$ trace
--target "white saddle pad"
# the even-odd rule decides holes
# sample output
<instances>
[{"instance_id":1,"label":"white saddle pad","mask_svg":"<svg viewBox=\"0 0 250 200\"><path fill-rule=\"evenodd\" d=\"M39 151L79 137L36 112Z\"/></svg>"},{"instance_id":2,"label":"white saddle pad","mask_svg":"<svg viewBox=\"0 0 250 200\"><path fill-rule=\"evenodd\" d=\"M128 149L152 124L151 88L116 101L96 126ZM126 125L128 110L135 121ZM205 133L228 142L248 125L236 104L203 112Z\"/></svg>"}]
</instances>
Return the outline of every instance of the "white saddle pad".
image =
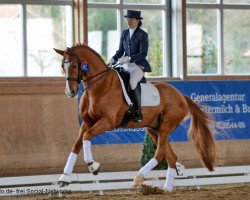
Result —
<instances>
[{"instance_id":1,"label":"white saddle pad","mask_svg":"<svg viewBox=\"0 0 250 200\"><path fill-rule=\"evenodd\" d=\"M141 83L141 106L158 106L160 102L160 96L159 92L155 86L151 83L147 81L147 83ZM128 105L131 105L132 103L132 102L125 89L124 83L118 72L115 70L117 72L122 88L124 96Z\"/></svg>"},{"instance_id":2,"label":"white saddle pad","mask_svg":"<svg viewBox=\"0 0 250 200\"><path fill-rule=\"evenodd\" d=\"M141 83L141 106L158 106L160 103L160 95L158 89L151 83L147 81L146 83Z\"/></svg>"}]
</instances>

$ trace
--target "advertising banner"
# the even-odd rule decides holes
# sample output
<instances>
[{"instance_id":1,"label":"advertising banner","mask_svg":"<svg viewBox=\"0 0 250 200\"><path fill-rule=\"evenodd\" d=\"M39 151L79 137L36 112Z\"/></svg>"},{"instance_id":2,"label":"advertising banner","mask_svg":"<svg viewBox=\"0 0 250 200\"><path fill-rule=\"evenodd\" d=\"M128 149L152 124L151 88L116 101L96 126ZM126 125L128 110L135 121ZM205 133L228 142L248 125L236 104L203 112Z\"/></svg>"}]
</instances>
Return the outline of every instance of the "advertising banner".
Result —
<instances>
[{"instance_id":1,"label":"advertising banner","mask_svg":"<svg viewBox=\"0 0 250 200\"><path fill-rule=\"evenodd\" d=\"M217 129L214 133L217 140L250 139L250 81L190 81L186 82L182 81L167 82L177 88L182 93L190 97L194 101L204 106L203 110L211 114L216 122L215 125ZM131 143L142 143L145 135L145 128L139 129L118 129L110 131L95 137L92 141L93 144L108 144ZM188 141L187 131L190 123L190 119L184 120L170 136L169 141L175 142Z\"/></svg>"}]
</instances>

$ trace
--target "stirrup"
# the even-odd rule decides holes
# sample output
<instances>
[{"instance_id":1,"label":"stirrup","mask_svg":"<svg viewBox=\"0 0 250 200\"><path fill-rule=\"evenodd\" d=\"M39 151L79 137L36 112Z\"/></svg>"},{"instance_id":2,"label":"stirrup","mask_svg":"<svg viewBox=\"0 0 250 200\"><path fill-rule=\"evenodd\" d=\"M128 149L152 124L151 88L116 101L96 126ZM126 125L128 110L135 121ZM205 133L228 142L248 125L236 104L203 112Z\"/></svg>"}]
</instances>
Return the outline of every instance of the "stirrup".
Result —
<instances>
[{"instance_id":1,"label":"stirrup","mask_svg":"<svg viewBox=\"0 0 250 200\"><path fill-rule=\"evenodd\" d=\"M140 110L136 110L134 116L133 121L136 122L141 122L143 118L142 114Z\"/></svg>"}]
</instances>

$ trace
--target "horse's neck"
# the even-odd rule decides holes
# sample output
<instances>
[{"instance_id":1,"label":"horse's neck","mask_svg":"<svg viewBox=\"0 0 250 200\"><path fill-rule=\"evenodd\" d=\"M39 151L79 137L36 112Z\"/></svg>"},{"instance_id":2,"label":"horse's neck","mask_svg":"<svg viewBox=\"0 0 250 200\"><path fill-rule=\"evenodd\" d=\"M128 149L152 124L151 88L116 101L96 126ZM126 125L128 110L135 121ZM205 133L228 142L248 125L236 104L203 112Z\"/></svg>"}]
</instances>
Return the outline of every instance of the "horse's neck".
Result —
<instances>
[{"instance_id":1,"label":"horse's neck","mask_svg":"<svg viewBox=\"0 0 250 200\"><path fill-rule=\"evenodd\" d=\"M86 87L88 87L90 91L98 90L98 88L100 88L105 84L108 73L106 70L108 69L108 67L104 62L102 58L96 53L93 51L89 49L85 50L85 56L84 54L85 59L83 60L86 60L88 64L90 69L89 70L86 74L86 77L84 77L85 80L89 80L86 83Z\"/></svg>"},{"instance_id":2,"label":"horse's neck","mask_svg":"<svg viewBox=\"0 0 250 200\"><path fill-rule=\"evenodd\" d=\"M106 70L108 69L107 65L101 60L93 59L94 60L90 60L88 64L89 64L90 69L86 76L87 79L92 77L95 76L97 76L93 78L96 79L97 79L104 75Z\"/></svg>"},{"instance_id":3,"label":"horse's neck","mask_svg":"<svg viewBox=\"0 0 250 200\"><path fill-rule=\"evenodd\" d=\"M90 94L90 96L95 97L93 96L97 97L96 96L100 97L101 93L104 94L106 94L112 87L115 74L111 68L109 71L107 66L106 70L102 71L104 72L100 74L86 82L85 88L86 87L87 87Z\"/></svg>"},{"instance_id":4,"label":"horse's neck","mask_svg":"<svg viewBox=\"0 0 250 200\"><path fill-rule=\"evenodd\" d=\"M90 70L88 74L94 75L98 73L100 73L108 68L107 66L102 60L98 59L91 59L89 62Z\"/></svg>"},{"instance_id":5,"label":"horse's neck","mask_svg":"<svg viewBox=\"0 0 250 200\"><path fill-rule=\"evenodd\" d=\"M86 60L90 68L90 71L88 72L88 76L92 76L105 70L107 67L100 55L99 55L93 50L88 47L82 47L85 48L82 52L80 49L79 54L83 52L84 52L84 60Z\"/></svg>"},{"instance_id":6,"label":"horse's neck","mask_svg":"<svg viewBox=\"0 0 250 200\"><path fill-rule=\"evenodd\" d=\"M83 46L78 46L75 50L75 52L83 62L86 62L89 66L89 71L81 78L85 81L85 87L87 87L90 92L90 93L95 90L99 88L101 88L102 85L105 84L105 80L107 75L105 71L109 68L107 66L99 54L92 49L87 46L81 45Z\"/></svg>"}]
</instances>

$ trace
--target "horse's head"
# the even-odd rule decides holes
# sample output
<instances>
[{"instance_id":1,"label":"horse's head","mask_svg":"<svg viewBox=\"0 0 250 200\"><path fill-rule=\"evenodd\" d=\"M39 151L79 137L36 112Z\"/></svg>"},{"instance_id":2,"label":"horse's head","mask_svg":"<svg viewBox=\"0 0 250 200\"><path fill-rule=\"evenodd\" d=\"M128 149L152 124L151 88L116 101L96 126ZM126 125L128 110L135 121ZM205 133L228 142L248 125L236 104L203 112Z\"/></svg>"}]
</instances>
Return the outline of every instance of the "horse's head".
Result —
<instances>
[{"instance_id":1,"label":"horse's head","mask_svg":"<svg viewBox=\"0 0 250 200\"><path fill-rule=\"evenodd\" d=\"M78 92L78 84L81 82L83 70L87 70L85 69L81 69L81 64L83 64L77 54L73 52L70 48L66 48L68 49L64 51L62 50L54 49L57 53L63 56L62 63L61 65L65 73L66 79L66 83L65 92L68 97L72 98L76 96Z\"/></svg>"},{"instance_id":2,"label":"horse's head","mask_svg":"<svg viewBox=\"0 0 250 200\"><path fill-rule=\"evenodd\" d=\"M68 97L72 98L76 96L78 91L78 83L80 82L79 77L79 59L76 55L72 53L68 47L67 50L63 51L63 50L54 49L57 53L63 56L62 63L61 65L65 73L66 79L66 83L65 92Z\"/></svg>"},{"instance_id":3,"label":"horse's head","mask_svg":"<svg viewBox=\"0 0 250 200\"><path fill-rule=\"evenodd\" d=\"M57 53L63 56L62 63L62 67L65 73L66 79L66 85L65 92L68 97L72 98L76 96L78 92L78 84L82 81L84 76L85 81L87 81L93 77L94 77L101 71L107 67L106 65L99 54L98 54L92 49L86 45L82 44L83 45L79 44L79 45L74 46L63 51L63 50L54 49Z\"/></svg>"}]
</instances>

